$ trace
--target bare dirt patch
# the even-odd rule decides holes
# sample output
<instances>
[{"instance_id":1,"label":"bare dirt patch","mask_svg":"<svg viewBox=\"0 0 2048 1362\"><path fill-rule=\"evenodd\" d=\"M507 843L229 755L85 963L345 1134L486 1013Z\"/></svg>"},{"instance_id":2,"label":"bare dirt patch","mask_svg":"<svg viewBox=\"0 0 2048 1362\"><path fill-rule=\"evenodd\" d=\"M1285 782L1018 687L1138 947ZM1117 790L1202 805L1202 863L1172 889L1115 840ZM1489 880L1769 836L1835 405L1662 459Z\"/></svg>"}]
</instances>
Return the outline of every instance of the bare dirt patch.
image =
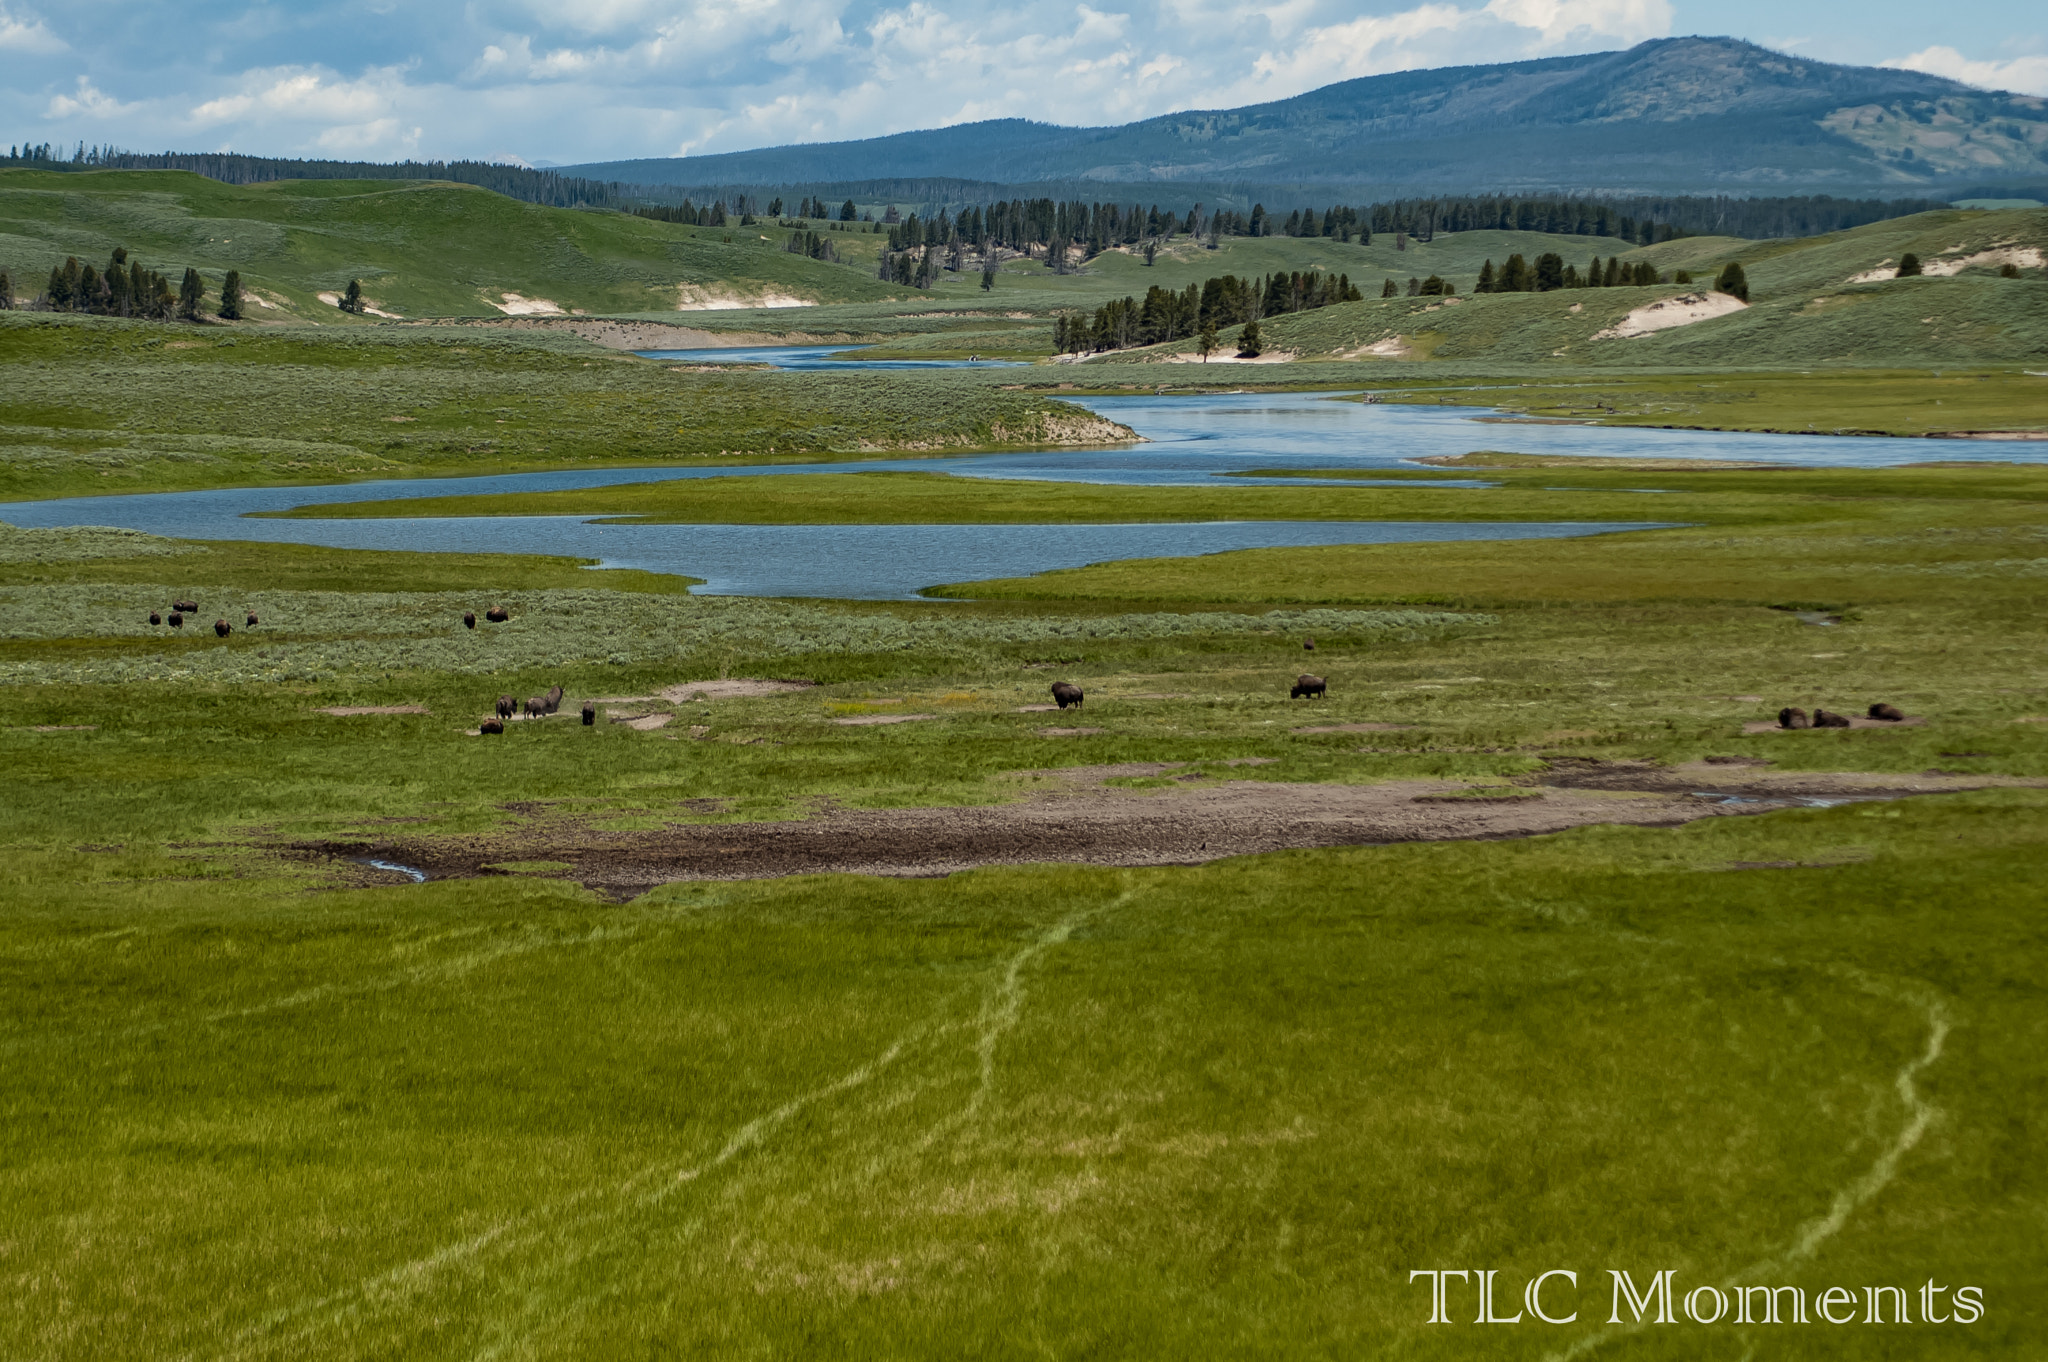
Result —
<instances>
[{"instance_id":1,"label":"bare dirt patch","mask_svg":"<svg viewBox=\"0 0 2048 1362\"><path fill-rule=\"evenodd\" d=\"M659 693L659 697L675 704L699 700L710 701L762 698L813 689L815 682L790 679L723 678L711 680L690 681L664 688Z\"/></svg>"},{"instance_id":2,"label":"bare dirt patch","mask_svg":"<svg viewBox=\"0 0 2048 1362\"><path fill-rule=\"evenodd\" d=\"M408 704L403 705L369 706L338 706L321 708L315 712L340 717L347 717L371 715L426 714L431 711L425 704Z\"/></svg>"},{"instance_id":3,"label":"bare dirt patch","mask_svg":"<svg viewBox=\"0 0 2048 1362\"><path fill-rule=\"evenodd\" d=\"M833 723L845 726L862 726L885 725L937 719L939 715L919 713L921 714L884 714L858 715L833 719Z\"/></svg>"},{"instance_id":4,"label":"bare dirt patch","mask_svg":"<svg viewBox=\"0 0 2048 1362\"><path fill-rule=\"evenodd\" d=\"M674 825L651 831L618 832L593 827L568 812L542 805L507 806L519 822L488 835L300 844L284 850L324 860L376 859L421 870L434 878L474 876L503 861L562 861L573 867L562 874L621 899L670 881L757 878L819 873L936 877L982 866L1054 862L1129 866L1187 864L1268 851L1420 841L1520 837L1594 824L1660 826L1845 800L1883 799L2002 785L2043 787L2048 781L1974 777L1804 773L1732 772L1703 763L1674 767L1586 760L1553 762L1548 771L1513 783L1541 796L1498 803L1467 797L1417 804L1474 789L1457 781L1411 780L1355 785L1218 780L1140 790L1108 787L1105 781L1182 773L1191 763L1125 763L1016 774L1008 780L1033 786L1013 803L973 807L866 810L825 807L808 820Z\"/></svg>"},{"instance_id":5,"label":"bare dirt patch","mask_svg":"<svg viewBox=\"0 0 2048 1362\"><path fill-rule=\"evenodd\" d=\"M1092 727L1044 727L1036 730L1037 735L1043 738L1053 738L1094 735L1102 733L1104 729Z\"/></svg>"},{"instance_id":6,"label":"bare dirt patch","mask_svg":"<svg viewBox=\"0 0 2048 1362\"><path fill-rule=\"evenodd\" d=\"M1657 301L1632 310L1623 320L1593 336L1593 340L1634 338L1663 330L1692 324L1746 310L1747 304L1729 294L1714 292L1696 292Z\"/></svg>"}]
</instances>

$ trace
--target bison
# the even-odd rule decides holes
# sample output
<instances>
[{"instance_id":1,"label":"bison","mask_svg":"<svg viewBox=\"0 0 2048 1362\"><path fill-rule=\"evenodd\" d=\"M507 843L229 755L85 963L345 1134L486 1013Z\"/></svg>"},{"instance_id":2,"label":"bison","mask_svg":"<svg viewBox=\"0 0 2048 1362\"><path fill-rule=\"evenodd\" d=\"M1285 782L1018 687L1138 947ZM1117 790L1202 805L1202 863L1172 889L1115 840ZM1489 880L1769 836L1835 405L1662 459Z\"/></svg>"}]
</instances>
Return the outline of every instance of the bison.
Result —
<instances>
[{"instance_id":1,"label":"bison","mask_svg":"<svg viewBox=\"0 0 2048 1362\"><path fill-rule=\"evenodd\" d=\"M1297 679L1290 691L1290 698L1295 699L1307 697L1313 698L1326 696L1327 684L1324 678L1303 673Z\"/></svg>"},{"instance_id":2,"label":"bison","mask_svg":"<svg viewBox=\"0 0 2048 1362\"><path fill-rule=\"evenodd\" d=\"M466 612L463 616L463 622L466 628L473 630L476 626L476 615L472 612Z\"/></svg>"},{"instance_id":3,"label":"bison","mask_svg":"<svg viewBox=\"0 0 2048 1362\"><path fill-rule=\"evenodd\" d=\"M564 694L563 687L554 684L545 695L545 712L549 714L557 713Z\"/></svg>"},{"instance_id":4,"label":"bison","mask_svg":"<svg viewBox=\"0 0 2048 1362\"><path fill-rule=\"evenodd\" d=\"M160 626L163 622L161 616L156 612L152 611L149 616L148 621L151 626Z\"/></svg>"},{"instance_id":5,"label":"bison","mask_svg":"<svg viewBox=\"0 0 2048 1362\"><path fill-rule=\"evenodd\" d=\"M597 713L595 702L586 701L581 710L581 717L583 726L594 726Z\"/></svg>"},{"instance_id":6,"label":"bison","mask_svg":"<svg viewBox=\"0 0 2048 1362\"><path fill-rule=\"evenodd\" d=\"M246 614L246 627L253 627L259 624L259 620L258 616L255 612L251 611Z\"/></svg>"},{"instance_id":7,"label":"bison","mask_svg":"<svg viewBox=\"0 0 2048 1362\"><path fill-rule=\"evenodd\" d=\"M1896 707L1887 703L1877 703L1871 705L1867 711L1868 718L1888 722L1902 722L1906 716Z\"/></svg>"},{"instance_id":8,"label":"bison","mask_svg":"<svg viewBox=\"0 0 2048 1362\"><path fill-rule=\"evenodd\" d=\"M1778 718L1779 726L1784 730L1808 729L1811 725L1808 713L1801 707L1787 707L1780 710Z\"/></svg>"},{"instance_id":9,"label":"bison","mask_svg":"<svg viewBox=\"0 0 2048 1362\"><path fill-rule=\"evenodd\" d=\"M534 696L526 699L523 703L524 711L527 717L540 717L546 713L546 703L544 697Z\"/></svg>"},{"instance_id":10,"label":"bison","mask_svg":"<svg viewBox=\"0 0 2048 1362\"><path fill-rule=\"evenodd\" d=\"M510 694L498 696L495 706L497 716L502 719L511 717L515 713L517 706L515 699Z\"/></svg>"},{"instance_id":11,"label":"bison","mask_svg":"<svg viewBox=\"0 0 2048 1362\"><path fill-rule=\"evenodd\" d=\"M486 611L486 620L495 623L501 623L509 621L509 610L502 606L493 606Z\"/></svg>"},{"instance_id":12,"label":"bison","mask_svg":"<svg viewBox=\"0 0 2048 1362\"><path fill-rule=\"evenodd\" d=\"M504 723L499 719L489 719L481 722L479 732L483 735L500 735L504 733Z\"/></svg>"},{"instance_id":13,"label":"bison","mask_svg":"<svg viewBox=\"0 0 2048 1362\"><path fill-rule=\"evenodd\" d=\"M214 631L219 638L227 638L232 631L232 626L223 618L219 618L214 625Z\"/></svg>"},{"instance_id":14,"label":"bison","mask_svg":"<svg viewBox=\"0 0 2048 1362\"><path fill-rule=\"evenodd\" d=\"M1051 687L1051 694L1062 711L1070 706L1080 707L1084 700L1084 693L1081 688L1071 683L1062 681L1054 683Z\"/></svg>"},{"instance_id":15,"label":"bison","mask_svg":"<svg viewBox=\"0 0 2048 1362\"><path fill-rule=\"evenodd\" d=\"M173 602L173 610L189 614L198 612L199 606L196 601L187 599Z\"/></svg>"},{"instance_id":16,"label":"bison","mask_svg":"<svg viewBox=\"0 0 2048 1362\"><path fill-rule=\"evenodd\" d=\"M182 613L174 610L168 617L168 624L173 628L181 628L184 622L184 617Z\"/></svg>"},{"instance_id":17,"label":"bison","mask_svg":"<svg viewBox=\"0 0 2048 1362\"><path fill-rule=\"evenodd\" d=\"M1815 709L1812 718L1812 727L1817 728L1852 728L1852 722L1848 717L1821 709Z\"/></svg>"},{"instance_id":18,"label":"bison","mask_svg":"<svg viewBox=\"0 0 2048 1362\"><path fill-rule=\"evenodd\" d=\"M1304 639L1303 646L1304 650L1308 652L1314 652L1316 648L1315 641L1312 636Z\"/></svg>"}]
</instances>

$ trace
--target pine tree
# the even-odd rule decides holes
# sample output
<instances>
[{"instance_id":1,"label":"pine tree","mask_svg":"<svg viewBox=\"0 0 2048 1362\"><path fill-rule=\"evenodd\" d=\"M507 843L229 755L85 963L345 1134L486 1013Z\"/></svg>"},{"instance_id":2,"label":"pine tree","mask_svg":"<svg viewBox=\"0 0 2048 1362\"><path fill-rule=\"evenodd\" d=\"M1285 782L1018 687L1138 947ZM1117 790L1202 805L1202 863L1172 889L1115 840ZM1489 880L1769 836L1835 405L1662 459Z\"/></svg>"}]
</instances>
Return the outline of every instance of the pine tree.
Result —
<instances>
[{"instance_id":1,"label":"pine tree","mask_svg":"<svg viewBox=\"0 0 2048 1362\"><path fill-rule=\"evenodd\" d=\"M1213 319L1202 324L1198 338L1197 347L1204 363L1212 352L1218 348L1219 340L1218 329Z\"/></svg>"},{"instance_id":2,"label":"pine tree","mask_svg":"<svg viewBox=\"0 0 2048 1362\"><path fill-rule=\"evenodd\" d=\"M1922 263L1916 254L1909 252L1902 257L1894 277L1902 278L1921 276L1923 271Z\"/></svg>"},{"instance_id":3,"label":"pine tree","mask_svg":"<svg viewBox=\"0 0 2048 1362\"><path fill-rule=\"evenodd\" d=\"M203 282L195 268L188 267L181 283L179 291L179 317L188 320L197 320L199 308L206 294Z\"/></svg>"},{"instance_id":4,"label":"pine tree","mask_svg":"<svg viewBox=\"0 0 2048 1362\"><path fill-rule=\"evenodd\" d=\"M221 302L218 311L218 316L223 319L233 321L242 319L242 293L239 272L231 269L227 274L222 286Z\"/></svg>"},{"instance_id":5,"label":"pine tree","mask_svg":"<svg viewBox=\"0 0 2048 1362\"><path fill-rule=\"evenodd\" d=\"M1483 264L1474 292L1480 294L1486 294L1494 291L1496 278L1493 262L1488 258Z\"/></svg>"},{"instance_id":6,"label":"pine tree","mask_svg":"<svg viewBox=\"0 0 2048 1362\"><path fill-rule=\"evenodd\" d=\"M1596 254L1589 264L1586 276L1586 287L1603 287L1604 278L1600 259Z\"/></svg>"},{"instance_id":7,"label":"pine tree","mask_svg":"<svg viewBox=\"0 0 2048 1362\"><path fill-rule=\"evenodd\" d=\"M360 315L364 309L364 302L359 279L351 279L340 304L341 310Z\"/></svg>"},{"instance_id":8,"label":"pine tree","mask_svg":"<svg viewBox=\"0 0 2048 1362\"><path fill-rule=\"evenodd\" d=\"M13 280L10 272L4 269L0 269L0 310L14 310L15 305Z\"/></svg>"},{"instance_id":9,"label":"pine tree","mask_svg":"<svg viewBox=\"0 0 2048 1362\"><path fill-rule=\"evenodd\" d=\"M1381 298L1393 298L1398 296L1398 288L1394 280L1390 277L1384 281Z\"/></svg>"},{"instance_id":10,"label":"pine tree","mask_svg":"<svg viewBox=\"0 0 2048 1362\"><path fill-rule=\"evenodd\" d=\"M1415 277L1411 276L1407 286L1406 292L1407 296L1412 297L1418 296L1420 291L1420 281Z\"/></svg>"},{"instance_id":11,"label":"pine tree","mask_svg":"<svg viewBox=\"0 0 2048 1362\"><path fill-rule=\"evenodd\" d=\"M1245 324L1240 334L1238 354L1240 358L1256 358L1261 354L1263 348L1258 321L1250 321Z\"/></svg>"},{"instance_id":12,"label":"pine tree","mask_svg":"<svg viewBox=\"0 0 2048 1362\"><path fill-rule=\"evenodd\" d=\"M1564 286L1564 268L1561 256L1553 251L1540 254L1535 264L1534 279L1535 291L1542 292L1553 291Z\"/></svg>"},{"instance_id":13,"label":"pine tree","mask_svg":"<svg viewBox=\"0 0 2048 1362\"><path fill-rule=\"evenodd\" d=\"M1740 264L1731 261L1722 271L1715 285L1716 291L1730 295L1745 302L1749 300L1749 290L1744 272Z\"/></svg>"},{"instance_id":14,"label":"pine tree","mask_svg":"<svg viewBox=\"0 0 2048 1362\"><path fill-rule=\"evenodd\" d=\"M1520 292L1533 291L1533 277L1525 259L1519 252L1509 256L1497 278L1496 292Z\"/></svg>"}]
</instances>

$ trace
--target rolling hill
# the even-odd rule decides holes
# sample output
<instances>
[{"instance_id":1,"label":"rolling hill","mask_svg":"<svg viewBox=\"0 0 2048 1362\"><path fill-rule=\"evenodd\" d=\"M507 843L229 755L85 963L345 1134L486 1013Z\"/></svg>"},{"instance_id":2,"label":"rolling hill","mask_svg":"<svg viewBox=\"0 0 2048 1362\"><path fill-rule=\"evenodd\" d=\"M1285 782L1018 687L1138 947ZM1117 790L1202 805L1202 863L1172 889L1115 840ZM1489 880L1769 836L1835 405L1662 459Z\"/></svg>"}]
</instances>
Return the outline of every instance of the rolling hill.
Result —
<instances>
[{"instance_id":1,"label":"rolling hill","mask_svg":"<svg viewBox=\"0 0 2048 1362\"><path fill-rule=\"evenodd\" d=\"M100 267L117 246L175 281L189 265L200 270L214 296L226 270L239 269L252 298L252 319L353 321L333 306L333 297L357 278L378 312L398 316L489 316L558 311L631 313L753 304L855 302L889 295L868 269L819 262L781 250L788 233L769 228L693 228L610 212L563 209L520 202L478 187L447 182L295 180L236 186L180 171L56 172L0 169L0 269L12 273L17 295L31 298L68 255ZM877 238L846 235L844 252L871 265Z\"/></svg>"},{"instance_id":2,"label":"rolling hill","mask_svg":"<svg viewBox=\"0 0 2048 1362\"><path fill-rule=\"evenodd\" d=\"M1319 186L1367 197L1407 192L1924 193L1933 189L2048 178L2048 99L1982 90L1919 72L1812 62L1728 38L1684 37L1650 41L1625 51L1373 76L1335 84L1286 100L1236 109L1176 113L1117 127L1067 128L1010 118L849 142L780 147L710 156L606 162L564 168L567 174L653 185L775 185L973 175L1009 183Z\"/></svg>"}]
</instances>

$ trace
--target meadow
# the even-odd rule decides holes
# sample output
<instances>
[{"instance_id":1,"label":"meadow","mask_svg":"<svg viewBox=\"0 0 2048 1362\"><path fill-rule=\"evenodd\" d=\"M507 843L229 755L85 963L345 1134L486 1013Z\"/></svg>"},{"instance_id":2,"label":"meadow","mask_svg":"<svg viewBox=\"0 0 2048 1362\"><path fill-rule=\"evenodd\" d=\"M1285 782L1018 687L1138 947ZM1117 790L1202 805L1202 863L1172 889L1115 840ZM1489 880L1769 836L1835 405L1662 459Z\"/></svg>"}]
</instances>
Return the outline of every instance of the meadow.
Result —
<instances>
[{"instance_id":1,"label":"meadow","mask_svg":"<svg viewBox=\"0 0 2048 1362\"><path fill-rule=\"evenodd\" d=\"M1115 1356L1693 1357L1768 1342L1773 1356L2008 1357L2037 1345L2041 1174L2025 1134L2046 1082L2038 971L2048 724L2038 675L2041 471L1658 471L1702 527L1585 541L1312 550L1106 567L961 591L952 605L698 600L641 573L606 586L562 560L451 559L409 592L419 557L58 530L0 533L13 800L0 950L6 1141L0 1351L23 1356ZM1793 773L1951 771L1952 792L1656 827L1590 826L1536 838L1289 851L1180 867L994 866L938 879L685 880L630 897L588 890L548 841L1029 799L1033 772L1172 770L1269 788L1425 780L1449 790L1538 789L1568 770L1697 767L1717 755ZM1610 1267L1695 1285L1979 1285L1989 1309L1974 1326L1607 1326ZM672 726L518 724L500 740L465 736L499 690L620 696L709 676L799 676L822 684L771 696L674 701ZM1431 1327L1419 1268L1580 1274L1573 1326ZM508 849L480 874L411 885L359 862L392 837ZM1780 702L1851 707L1880 697L1926 722L1829 734L1744 733ZM174 593L262 606L260 628L172 642L138 613ZM1501 470L1493 496L1592 503L1641 470ZM1044 737L1032 703L1056 675L1087 685L1089 735ZM1311 631L1328 701L1284 698ZM513 622L469 634L457 613L502 598ZM1115 799L1177 800L1192 787L1136 778ZM916 712L933 720L863 728L843 718ZM424 712L332 717L349 706L418 705Z\"/></svg>"},{"instance_id":2,"label":"meadow","mask_svg":"<svg viewBox=\"0 0 2048 1362\"><path fill-rule=\"evenodd\" d=\"M733 523L1044 523L1260 516L1674 521L1680 528L1590 538L1264 550L948 585L913 603L691 597L687 580L557 558L364 552L0 526L0 755L12 789L0 887L0 1355L38 1358L785 1357L2007 1358L2040 1352L2044 1178L2033 1132L2048 1084L2042 977L2048 694L2040 673L2048 472L2033 464L1843 470L1685 466L1517 456L1509 423L1463 461L1349 487L1112 488L862 472L725 478L434 503L439 514L558 513ZM1940 214L1799 244L1690 239L1643 250L1664 269L1750 262L1751 312L1632 341L1590 337L1675 286L1349 304L1269 322L1301 360L1265 367L1166 364L1167 350L1027 369L867 374L707 373L611 353L567 332L451 323L204 326L0 315L0 494L18 498L559 468L833 459L1122 439L1061 393L1308 385L1590 421L1899 431L2040 429L2038 273L1842 283L1890 251L2033 231L2042 215ZM72 250L79 229L246 270L310 320L305 294L366 260L407 307L480 315L495 289L629 312L677 273L790 287L789 255L690 229L494 203L508 244L466 275L448 222L478 205L443 186L210 188L63 177L67 198L2 173L3 251ZM640 314L737 342L804 328L913 354L1048 352L1051 313L1161 283L1325 262L1365 281L1573 245L1468 234L1406 248L1269 238L1100 258L1079 276L1013 262L988 298L966 277L910 301L821 281L813 309ZM1903 1288L1913 1324L1609 1324L1611 1268L1694 1287ZM819 864L886 867L881 842L1038 816L1038 833L942 870L747 876L730 847L846 845ZM1573 1324L1433 1325L1418 1269L1498 1270L1503 1315L1537 1271L1578 1272ZM1105 822L1149 816L1199 829L1170 856L1119 852ZM1831 731L1769 729L1781 705L1857 714L1881 701L1911 720ZM495 699L555 685L565 713L478 735ZM1984 1293L1976 1323L1921 1323L1922 1282ZM1383 798L1399 817L1289 826L1337 797ZM146 621L181 596L201 604L182 633ZM1331 359L1393 335L1413 358ZM1053 680L1085 687L1081 711L1050 710ZM371 498L321 515L419 513ZM1288 698L1304 670L1328 679L1327 697Z\"/></svg>"}]
</instances>

